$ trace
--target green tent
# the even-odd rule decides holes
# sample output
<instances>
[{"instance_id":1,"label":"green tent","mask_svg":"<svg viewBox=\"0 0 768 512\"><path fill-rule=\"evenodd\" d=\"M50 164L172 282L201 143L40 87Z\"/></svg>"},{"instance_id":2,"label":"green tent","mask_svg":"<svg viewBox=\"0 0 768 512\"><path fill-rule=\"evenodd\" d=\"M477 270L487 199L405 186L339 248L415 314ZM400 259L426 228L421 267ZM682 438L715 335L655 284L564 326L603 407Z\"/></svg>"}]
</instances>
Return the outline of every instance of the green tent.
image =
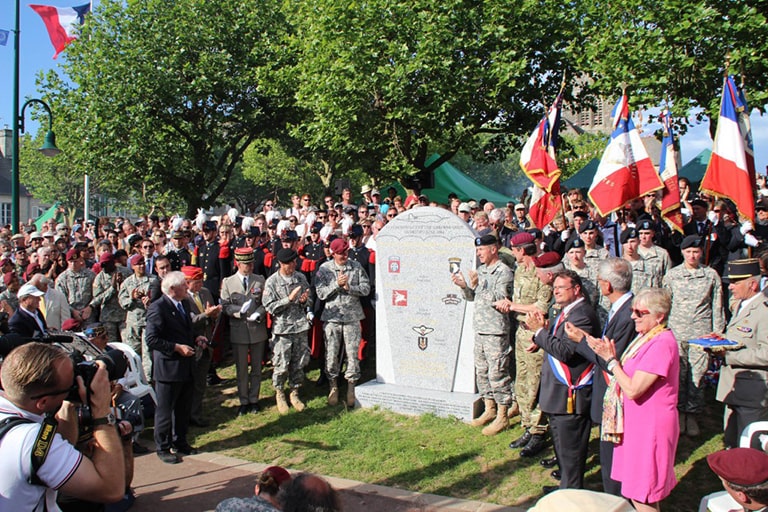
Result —
<instances>
[{"instance_id":1,"label":"green tent","mask_svg":"<svg viewBox=\"0 0 768 512\"><path fill-rule=\"evenodd\" d=\"M695 157L678 170L678 176L687 178L692 184L698 184L702 180L711 157L711 150L707 148L703 150Z\"/></svg>"},{"instance_id":2,"label":"green tent","mask_svg":"<svg viewBox=\"0 0 768 512\"><path fill-rule=\"evenodd\" d=\"M481 184L465 174L447 161L435 169L434 174L435 188L423 189L422 193L432 201L444 204L449 204L448 196L452 191L462 200L474 199L478 201L484 199L494 203L498 207L504 207L508 201L514 203L515 199L500 193ZM399 195L405 199L406 193L400 182L390 185L397 189ZM440 156L435 154L426 160L427 166ZM384 187L381 192L384 198L388 187Z\"/></svg>"},{"instance_id":3,"label":"green tent","mask_svg":"<svg viewBox=\"0 0 768 512\"><path fill-rule=\"evenodd\" d=\"M568 189L577 188L587 190L591 185L595 174L596 174L600 161L599 159L593 158L581 169L569 178L561 183L562 185Z\"/></svg>"},{"instance_id":4,"label":"green tent","mask_svg":"<svg viewBox=\"0 0 768 512\"><path fill-rule=\"evenodd\" d=\"M35 220L36 230L42 230L42 224L50 219L55 219L58 223L60 220L60 216L58 215L58 211L60 203L57 202L47 210L39 217Z\"/></svg>"}]
</instances>

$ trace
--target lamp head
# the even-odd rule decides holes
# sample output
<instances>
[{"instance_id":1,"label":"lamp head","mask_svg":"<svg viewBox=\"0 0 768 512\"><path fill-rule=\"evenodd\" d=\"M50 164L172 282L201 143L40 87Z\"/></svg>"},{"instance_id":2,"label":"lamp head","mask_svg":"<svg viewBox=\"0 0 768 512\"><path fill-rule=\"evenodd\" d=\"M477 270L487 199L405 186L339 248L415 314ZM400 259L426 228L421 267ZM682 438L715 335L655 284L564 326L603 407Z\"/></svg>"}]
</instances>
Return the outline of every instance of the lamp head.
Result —
<instances>
[{"instance_id":1,"label":"lamp head","mask_svg":"<svg viewBox=\"0 0 768 512\"><path fill-rule=\"evenodd\" d=\"M48 157L52 157L58 155L62 151L55 145L55 135L53 131L49 130L46 134L43 146L39 150L42 154Z\"/></svg>"}]
</instances>

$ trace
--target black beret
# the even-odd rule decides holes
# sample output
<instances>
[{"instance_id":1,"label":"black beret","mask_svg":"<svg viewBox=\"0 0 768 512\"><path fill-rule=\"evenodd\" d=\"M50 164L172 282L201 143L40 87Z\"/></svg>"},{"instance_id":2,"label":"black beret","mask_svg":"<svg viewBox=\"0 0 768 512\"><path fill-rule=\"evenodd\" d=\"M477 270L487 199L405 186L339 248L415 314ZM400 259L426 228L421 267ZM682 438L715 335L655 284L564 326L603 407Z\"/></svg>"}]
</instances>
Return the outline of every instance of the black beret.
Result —
<instances>
[{"instance_id":1,"label":"black beret","mask_svg":"<svg viewBox=\"0 0 768 512\"><path fill-rule=\"evenodd\" d=\"M291 249L280 249L277 254L277 258L280 263L289 263L297 258L298 255L297 252Z\"/></svg>"},{"instance_id":2,"label":"black beret","mask_svg":"<svg viewBox=\"0 0 768 512\"><path fill-rule=\"evenodd\" d=\"M683 250L692 247L701 248L703 244L702 238L698 235L690 235L685 237L680 245L680 249Z\"/></svg>"},{"instance_id":3,"label":"black beret","mask_svg":"<svg viewBox=\"0 0 768 512\"><path fill-rule=\"evenodd\" d=\"M638 239L638 230L634 228L628 228L621 232L620 239L622 244L627 243L631 239Z\"/></svg>"},{"instance_id":4,"label":"black beret","mask_svg":"<svg viewBox=\"0 0 768 512\"><path fill-rule=\"evenodd\" d=\"M698 206L703 208L708 209L709 207L708 203L702 199L694 199L691 203L692 206Z\"/></svg>"},{"instance_id":5,"label":"black beret","mask_svg":"<svg viewBox=\"0 0 768 512\"><path fill-rule=\"evenodd\" d=\"M496 245L498 242L497 237L492 234L487 234L482 236L475 239L475 246L483 246Z\"/></svg>"},{"instance_id":6,"label":"black beret","mask_svg":"<svg viewBox=\"0 0 768 512\"><path fill-rule=\"evenodd\" d=\"M567 244L565 248L566 252L574 248L585 248L585 244L584 241L579 238L574 238Z\"/></svg>"},{"instance_id":7,"label":"black beret","mask_svg":"<svg viewBox=\"0 0 768 512\"><path fill-rule=\"evenodd\" d=\"M597 230L597 226L595 222L591 220L588 220L582 224L579 228L579 233L582 233L588 230Z\"/></svg>"},{"instance_id":8,"label":"black beret","mask_svg":"<svg viewBox=\"0 0 768 512\"><path fill-rule=\"evenodd\" d=\"M291 241L295 241L299 239L297 232L294 230L286 230L282 232L281 240Z\"/></svg>"},{"instance_id":9,"label":"black beret","mask_svg":"<svg viewBox=\"0 0 768 512\"><path fill-rule=\"evenodd\" d=\"M578 210L573 213L573 217L575 218L576 217L587 219L589 218L589 214L587 212L580 210Z\"/></svg>"},{"instance_id":10,"label":"black beret","mask_svg":"<svg viewBox=\"0 0 768 512\"><path fill-rule=\"evenodd\" d=\"M363 228L360 224L356 224L352 226L351 227L349 231L349 236L352 237L359 237L363 235Z\"/></svg>"},{"instance_id":11,"label":"black beret","mask_svg":"<svg viewBox=\"0 0 768 512\"><path fill-rule=\"evenodd\" d=\"M322 229L324 225L320 222L316 222L311 226L310 231L310 233L319 233Z\"/></svg>"},{"instance_id":12,"label":"black beret","mask_svg":"<svg viewBox=\"0 0 768 512\"><path fill-rule=\"evenodd\" d=\"M655 231L655 227L652 221L646 219L639 222L637 226L638 231L641 230L651 230Z\"/></svg>"},{"instance_id":13,"label":"black beret","mask_svg":"<svg viewBox=\"0 0 768 512\"><path fill-rule=\"evenodd\" d=\"M215 222L208 220L210 221L205 221L203 225L203 231L213 231L217 230L217 226Z\"/></svg>"},{"instance_id":14,"label":"black beret","mask_svg":"<svg viewBox=\"0 0 768 512\"><path fill-rule=\"evenodd\" d=\"M255 226L251 226L253 227L250 227L249 231L245 233L245 237L249 237L247 238L254 237L259 237L261 233L259 228Z\"/></svg>"}]
</instances>

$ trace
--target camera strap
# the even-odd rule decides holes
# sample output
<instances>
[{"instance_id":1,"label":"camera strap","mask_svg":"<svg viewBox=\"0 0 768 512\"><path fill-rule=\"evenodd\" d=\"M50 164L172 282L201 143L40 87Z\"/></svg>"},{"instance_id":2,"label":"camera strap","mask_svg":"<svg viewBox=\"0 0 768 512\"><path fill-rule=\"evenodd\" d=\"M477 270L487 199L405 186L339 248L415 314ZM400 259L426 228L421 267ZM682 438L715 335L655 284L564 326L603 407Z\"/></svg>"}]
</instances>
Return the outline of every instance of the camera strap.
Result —
<instances>
[{"instance_id":1,"label":"camera strap","mask_svg":"<svg viewBox=\"0 0 768 512\"><path fill-rule=\"evenodd\" d=\"M31 473L27 483L34 485L45 486L47 485L38 478L37 472L44 462L47 456L58 425L53 415L46 415L36 438L31 455ZM31 419L15 416L11 416L0 421L0 440L4 437L7 432L18 425L28 423L34 423Z\"/></svg>"}]
</instances>

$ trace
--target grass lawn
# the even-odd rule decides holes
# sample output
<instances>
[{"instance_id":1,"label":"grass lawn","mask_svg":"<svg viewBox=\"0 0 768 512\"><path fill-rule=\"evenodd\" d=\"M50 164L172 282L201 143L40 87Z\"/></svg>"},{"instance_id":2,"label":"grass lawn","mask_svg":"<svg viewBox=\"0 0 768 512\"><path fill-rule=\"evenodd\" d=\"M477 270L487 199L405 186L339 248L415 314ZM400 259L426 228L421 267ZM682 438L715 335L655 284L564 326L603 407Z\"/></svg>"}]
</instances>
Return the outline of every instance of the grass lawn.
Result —
<instances>
[{"instance_id":1,"label":"grass lawn","mask_svg":"<svg viewBox=\"0 0 768 512\"><path fill-rule=\"evenodd\" d=\"M539 458L525 459L507 447L510 441L522 434L518 417L516 427L491 439L481 435L480 430L455 419L444 419L429 414L418 417L404 416L381 409L348 410L344 405L328 407L325 398L327 387L321 388L308 381L302 389L302 396L309 407L302 414L293 411L283 417L277 414L271 382L271 369L265 369L262 387L262 412L237 418L236 412L238 406L233 365L217 371L226 381L207 390L205 408L211 427L192 428L190 441L202 450L267 464L275 464L327 475L428 493L523 507L531 506L541 495L541 486L557 484L539 464ZM697 509L701 496L721 489L719 480L708 468L704 456L722 447L721 421L722 409L711 390L707 395L708 409L699 422L703 433L696 439L682 437L678 446L676 470L679 484L662 506L665 511L689 511ZM601 490L598 458L597 429L593 429L586 481L587 488ZM363 363L364 381L374 377L372 361ZM308 377L314 381L318 376L317 362L313 360ZM550 447L542 455L549 456L552 452ZM342 398L346 388L341 385Z\"/></svg>"}]
</instances>

